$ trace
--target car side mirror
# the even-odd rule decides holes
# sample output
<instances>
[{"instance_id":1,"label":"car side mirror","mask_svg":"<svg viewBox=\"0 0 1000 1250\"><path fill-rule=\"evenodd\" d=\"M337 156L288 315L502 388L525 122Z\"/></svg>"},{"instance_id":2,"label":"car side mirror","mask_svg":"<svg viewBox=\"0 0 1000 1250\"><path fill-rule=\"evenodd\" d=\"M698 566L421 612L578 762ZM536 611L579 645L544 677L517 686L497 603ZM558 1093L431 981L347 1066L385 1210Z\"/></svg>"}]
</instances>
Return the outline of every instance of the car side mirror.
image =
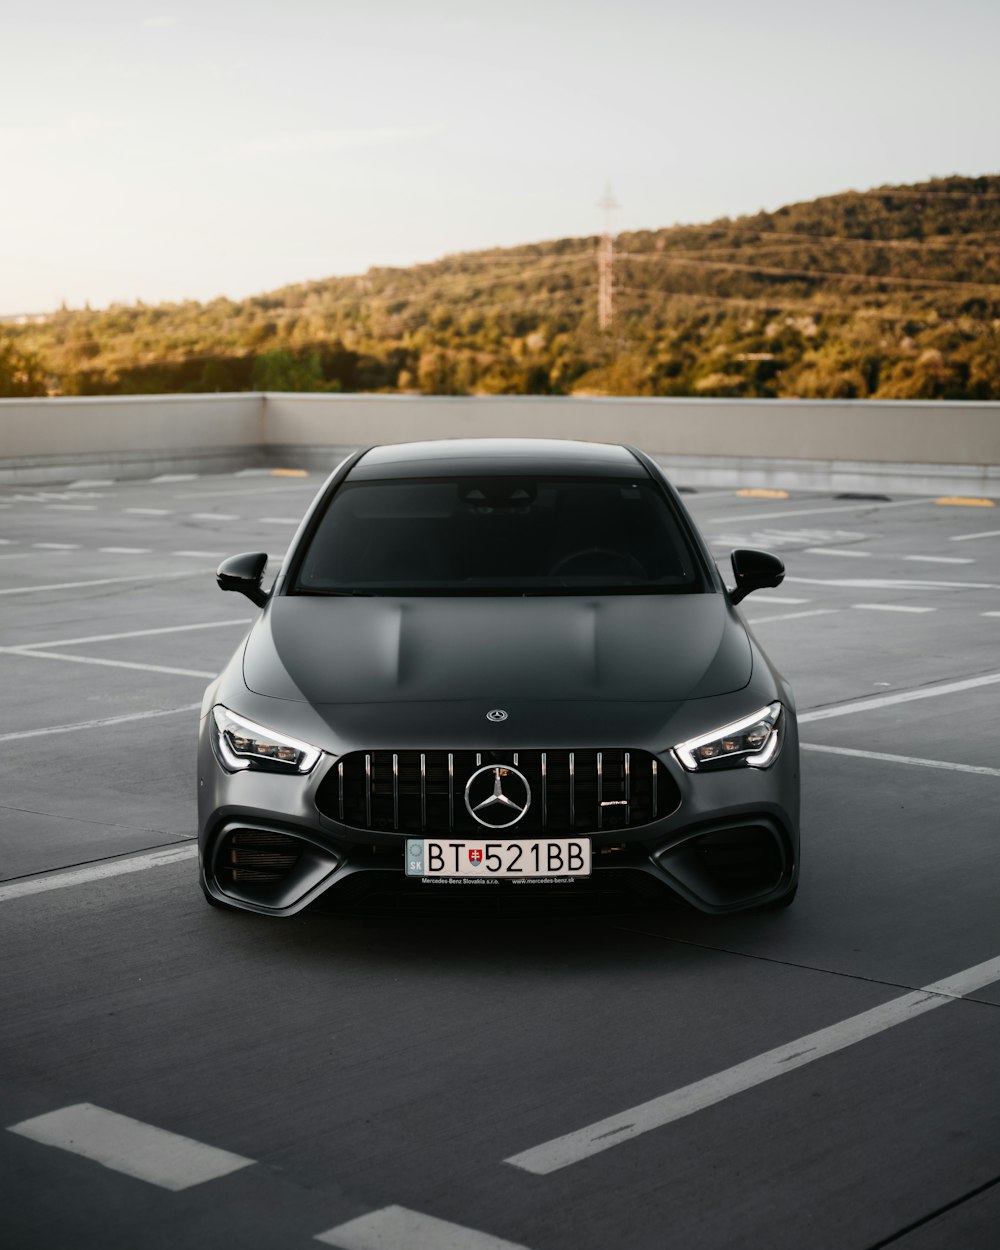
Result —
<instances>
[{"instance_id":1,"label":"car side mirror","mask_svg":"<svg viewBox=\"0 0 1000 1250\"><path fill-rule=\"evenodd\" d=\"M270 594L262 589L261 582L268 560L268 554L259 552L235 555L224 560L217 569L216 578L219 588L225 591L237 591L247 596L256 606L261 607L267 605Z\"/></svg>"},{"instance_id":2,"label":"car side mirror","mask_svg":"<svg viewBox=\"0 0 1000 1250\"><path fill-rule=\"evenodd\" d=\"M783 581L785 570L783 562L779 557L767 552L751 549L737 549L731 552L731 562L736 584L734 589L729 592L730 601L734 604L741 602L749 593L758 589L776 587Z\"/></svg>"}]
</instances>

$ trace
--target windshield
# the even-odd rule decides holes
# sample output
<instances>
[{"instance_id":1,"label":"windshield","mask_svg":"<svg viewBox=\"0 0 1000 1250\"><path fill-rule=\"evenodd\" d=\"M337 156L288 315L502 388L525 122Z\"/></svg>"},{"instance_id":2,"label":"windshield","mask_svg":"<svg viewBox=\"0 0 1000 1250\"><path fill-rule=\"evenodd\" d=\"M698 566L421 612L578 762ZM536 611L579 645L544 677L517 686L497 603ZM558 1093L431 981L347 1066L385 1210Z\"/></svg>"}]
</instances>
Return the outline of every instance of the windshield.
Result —
<instances>
[{"instance_id":1,"label":"windshield","mask_svg":"<svg viewBox=\"0 0 1000 1250\"><path fill-rule=\"evenodd\" d=\"M301 560L290 593L337 594L441 594L680 593L706 590L697 559L668 498L652 481L623 478L543 478L519 475L447 479L411 479L348 481L335 492Z\"/></svg>"}]
</instances>

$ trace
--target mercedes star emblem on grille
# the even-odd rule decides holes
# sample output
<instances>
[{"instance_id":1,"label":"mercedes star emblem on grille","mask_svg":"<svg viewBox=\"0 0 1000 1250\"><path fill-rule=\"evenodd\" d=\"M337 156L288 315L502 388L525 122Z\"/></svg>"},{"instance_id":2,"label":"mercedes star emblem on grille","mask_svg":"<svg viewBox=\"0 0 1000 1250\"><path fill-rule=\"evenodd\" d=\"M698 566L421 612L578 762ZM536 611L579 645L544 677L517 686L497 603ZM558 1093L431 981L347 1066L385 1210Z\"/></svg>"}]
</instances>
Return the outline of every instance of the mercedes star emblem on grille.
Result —
<instances>
[{"instance_id":1,"label":"mercedes star emblem on grille","mask_svg":"<svg viewBox=\"0 0 1000 1250\"><path fill-rule=\"evenodd\" d=\"M521 820L530 806L531 794L529 783L522 773L510 766L488 765L480 768L471 775L465 787L465 805L473 819L486 828L499 829L510 827Z\"/></svg>"},{"instance_id":2,"label":"mercedes star emblem on grille","mask_svg":"<svg viewBox=\"0 0 1000 1250\"><path fill-rule=\"evenodd\" d=\"M502 709L492 709L487 714L487 719L492 722L497 723L505 721L508 717L508 713Z\"/></svg>"}]
</instances>

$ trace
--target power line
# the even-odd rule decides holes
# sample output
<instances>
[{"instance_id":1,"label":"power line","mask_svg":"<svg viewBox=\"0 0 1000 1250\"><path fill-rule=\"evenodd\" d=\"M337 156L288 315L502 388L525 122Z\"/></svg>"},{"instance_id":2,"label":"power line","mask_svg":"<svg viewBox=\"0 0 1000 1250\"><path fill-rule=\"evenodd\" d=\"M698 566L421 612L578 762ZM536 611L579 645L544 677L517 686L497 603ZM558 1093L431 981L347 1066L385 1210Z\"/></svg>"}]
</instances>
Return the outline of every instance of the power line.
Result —
<instances>
[{"instance_id":1,"label":"power line","mask_svg":"<svg viewBox=\"0 0 1000 1250\"><path fill-rule=\"evenodd\" d=\"M903 248L939 247L943 249L979 246L975 241L980 238L999 238L998 231L966 231L959 235L935 234L920 240L904 238L868 238L797 231L779 231L764 226L747 224L748 218L702 224L679 224L634 233L655 234L659 243L669 241L672 237L706 233L723 236L742 235L756 236L753 243L764 243L771 238L801 241L837 242L878 247Z\"/></svg>"},{"instance_id":2,"label":"power line","mask_svg":"<svg viewBox=\"0 0 1000 1250\"><path fill-rule=\"evenodd\" d=\"M888 251L953 253L958 252L990 253L1000 251L1000 244L984 242L929 242L913 240L889 240L852 238L844 236L803 234L780 234L776 232L765 232L762 236L748 241L713 241L697 246L697 254L712 254L722 252L745 252L752 249L754 253L778 251L791 251L813 244L830 244L830 250L840 247L858 247L883 249ZM685 254L683 245L679 248L674 246L654 251L647 249L634 253L619 253L619 255L660 255Z\"/></svg>"},{"instance_id":3,"label":"power line","mask_svg":"<svg viewBox=\"0 0 1000 1250\"><path fill-rule=\"evenodd\" d=\"M725 261L712 261L661 253L620 253L623 258L634 260L653 260L667 266L674 265L746 272L770 276L797 277L813 280L828 278L887 284L913 285L922 287L933 286L985 289L1000 289L1000 283L927 278L917 278L838 271L799 269L754 265Z\"/></svg>"}]
</instances>

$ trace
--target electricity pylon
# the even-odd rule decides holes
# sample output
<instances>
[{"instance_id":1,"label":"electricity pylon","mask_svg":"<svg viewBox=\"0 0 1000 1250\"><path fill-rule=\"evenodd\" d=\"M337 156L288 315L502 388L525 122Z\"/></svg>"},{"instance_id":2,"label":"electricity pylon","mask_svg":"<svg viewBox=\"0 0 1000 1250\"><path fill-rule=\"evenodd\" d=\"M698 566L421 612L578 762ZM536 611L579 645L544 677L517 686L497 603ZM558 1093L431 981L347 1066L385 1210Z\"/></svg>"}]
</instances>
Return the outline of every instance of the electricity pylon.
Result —
<instances>
[{"instance_id":1,"label":"electricity pylon","mask_svg":"<svg viewBox=\"0 0 1000 1250\"><path fill-rule=\"evenodd\" d=\"M600 237L598 249L598 325L600 330L609 329L613 320L613 237L611 232L612 212L620 207L615 199L609 182L606 186L603 196L597 206L605 211L604 230Z\"/></svg>"}]
</instances>

